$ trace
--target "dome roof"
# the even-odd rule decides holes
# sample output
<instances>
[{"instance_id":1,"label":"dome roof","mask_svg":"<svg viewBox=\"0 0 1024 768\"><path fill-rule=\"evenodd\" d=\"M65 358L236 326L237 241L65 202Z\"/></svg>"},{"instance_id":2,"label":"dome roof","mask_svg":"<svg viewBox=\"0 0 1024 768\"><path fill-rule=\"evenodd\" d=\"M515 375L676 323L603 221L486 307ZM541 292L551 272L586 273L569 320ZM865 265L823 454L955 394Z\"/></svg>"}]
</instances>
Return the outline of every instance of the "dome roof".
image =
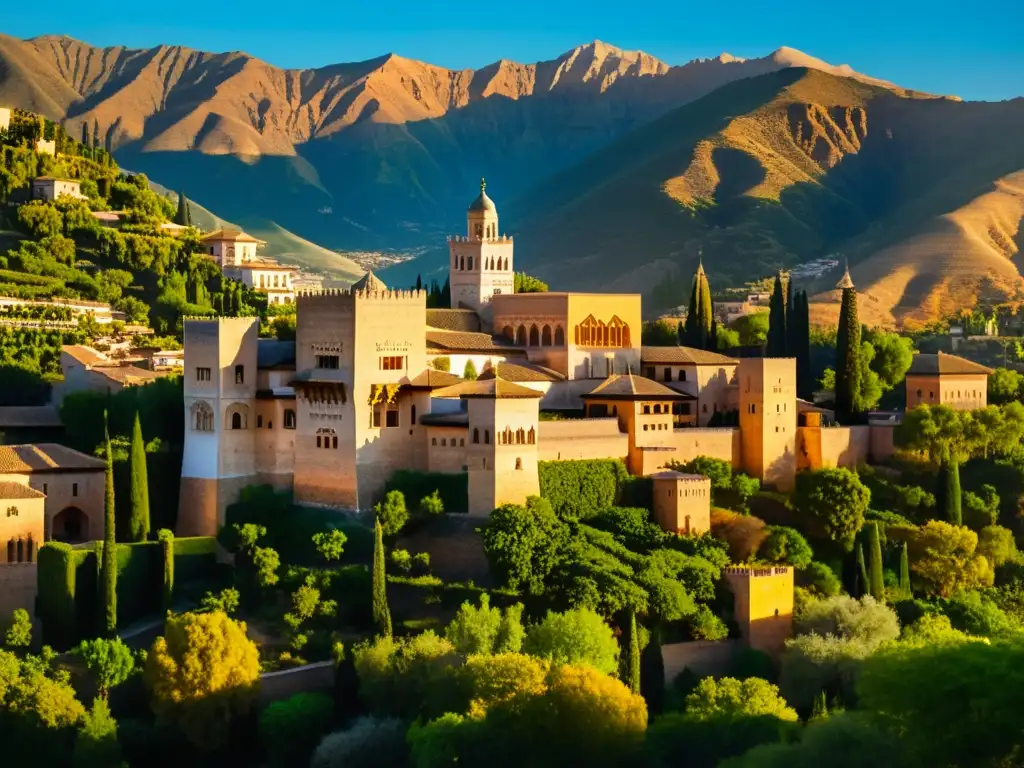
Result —
<instances>
[{"instance_id":1,"label":"dome roof","mask_svg":"<svg viewBox=\"0 0 1024 768\"><path fill-rule=\"evenodd\" d=\"M353 291L383 292L388 290L386 285L378 278L374 274L372 270L368 270L366 274L351 286Z\"/></svg>"},{"instance_id":2,"label":"dome roof","mask_svg":"<svg viewBox=\"0 0 1024 768\"><path fill-rule=\"evenodd\" d=\"M496 207L494 203L485 192L486 187L486 183L485 179L481 179L480 192L479 196L473 201L469 208L469 212L496 212Z\"/></svg>"}]
</instances>

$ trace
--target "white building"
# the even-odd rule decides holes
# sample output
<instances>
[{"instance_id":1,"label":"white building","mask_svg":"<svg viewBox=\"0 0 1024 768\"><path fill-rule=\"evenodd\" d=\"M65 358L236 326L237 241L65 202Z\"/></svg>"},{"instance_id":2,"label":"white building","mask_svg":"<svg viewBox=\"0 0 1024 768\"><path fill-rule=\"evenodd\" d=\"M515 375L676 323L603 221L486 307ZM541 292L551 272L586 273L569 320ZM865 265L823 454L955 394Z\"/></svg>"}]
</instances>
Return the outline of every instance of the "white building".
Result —
<instances>
[{"instance_id":1,"label":"white building","mask_svg":"<svg viewBox=\"0 0 1024 768\"><path fill-rule=\"evenodd\" d=\"M218 229L203 237L201 241L206 253L214 259L221 268L239 266L245 262L256 260L256 248L265 243L240 230L226 229Z\"/></svg>"},{"instance_id":2,"label":"white building","mask_svg":"<svg viewBox=\"0 0 1024 768\"><path fill-rule=\"evenodd\" d=\"M223 271L226 276L239 281L250 288L268 295L268 304L292 304L295 299L295 290L293 282L293 268L268 261L248 261L237 266L224 267Z\"/></svg>"},{"instance_id":3,"label":"white building","mask_svg":"<svg viewBox=\"0 0 1024 768\"><path fill-rule=\"evenodd\" d=\"M9 128L11 117L11 109L9 108L0 107L0 130L5 130Z\"/></svg>"},{"instance_id":4,"label":"white building","mask_svg":"<svg viewBox=\"0 0 1024 768\"><path fill-rule=\"evenodd\" d=\"M80 182L77 180L65 179L47 176L43 176L32 180L32 198L38 200L53 201L62 196L68 196L80 199L88 199L80 192Z\"/></svg>"}]
</instances>

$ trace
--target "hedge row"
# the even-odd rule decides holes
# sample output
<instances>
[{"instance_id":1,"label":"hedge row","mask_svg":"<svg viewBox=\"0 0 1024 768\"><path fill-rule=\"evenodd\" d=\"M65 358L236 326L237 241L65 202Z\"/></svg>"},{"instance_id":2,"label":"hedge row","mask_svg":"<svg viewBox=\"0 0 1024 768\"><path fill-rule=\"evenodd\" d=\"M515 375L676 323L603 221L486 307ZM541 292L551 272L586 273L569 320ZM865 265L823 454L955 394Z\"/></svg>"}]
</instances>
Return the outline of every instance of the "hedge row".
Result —
<instances>
[{"instance_id":1,"label":"hedge row","mask_svg":"<svg viewBox=\"0 0 1024 768\"><path fill-rule=\"evenodd\" d=\"M630 475L624 463L617 459L596 459L598 460L544 461L538 463L539 480L541 496L550 501L556 513L563 518L587 519L610 507L617 506L652 507L651 482L648 478L636 478Z\"/></svg>"},{"instance_id":2,"label":"hedge row","mask_svg":"<svg viewBox=\"0 0 1024 768\"><path fill-rule=\"evenodd\" d=\"M468 473L453 474L422 472L411 470L397 470L386 483L386 491L398 490L402 492L408 507L414 508L422 498L437 491L443 502L445 513L466 513L468 509Z\"/></svg>"},{"instance_id":3,"label":"hedge row","mask_svg":"<svg viewBox=\"0 0 1024 768\"><path fill-rule=\"evenodd\" d=\"M38 564L38 614L42 620L44 641L57 649L69 648L80 638L94 636L98 602L98 568L104 542L96 541L88 548L75 549L61 542L49 542L40 548ZM117 590L118 624L123 627L147 617L159 615L163 607L164 571L162 548L158 540L117 545ZM213 579L217 570L215 538L210 537L174 539L174 568L178 584Z\"/></svg>"}]
</instances>

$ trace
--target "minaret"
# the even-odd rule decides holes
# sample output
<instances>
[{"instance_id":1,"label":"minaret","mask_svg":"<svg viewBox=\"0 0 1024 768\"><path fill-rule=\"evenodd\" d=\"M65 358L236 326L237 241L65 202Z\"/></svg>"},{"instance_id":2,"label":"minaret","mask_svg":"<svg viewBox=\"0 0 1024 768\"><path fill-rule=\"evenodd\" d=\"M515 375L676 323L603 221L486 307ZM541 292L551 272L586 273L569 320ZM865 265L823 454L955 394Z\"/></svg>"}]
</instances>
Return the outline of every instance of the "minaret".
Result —
<instances>
[{"instance_id":1,"label":"minaret","mask_svg":"<svg viewBox=\"0 0 1024 768\"><path fill-rule=\"evenodd\" d=\"M486 192L486 182L482 178L479 196L472 202L467 212L467 233L465 237L454 236L449 238L451 308L469 308L486 314L493 294L514 293L513 246L512 238L500 234L497 208Z\"/></svg>"}]
</instances>

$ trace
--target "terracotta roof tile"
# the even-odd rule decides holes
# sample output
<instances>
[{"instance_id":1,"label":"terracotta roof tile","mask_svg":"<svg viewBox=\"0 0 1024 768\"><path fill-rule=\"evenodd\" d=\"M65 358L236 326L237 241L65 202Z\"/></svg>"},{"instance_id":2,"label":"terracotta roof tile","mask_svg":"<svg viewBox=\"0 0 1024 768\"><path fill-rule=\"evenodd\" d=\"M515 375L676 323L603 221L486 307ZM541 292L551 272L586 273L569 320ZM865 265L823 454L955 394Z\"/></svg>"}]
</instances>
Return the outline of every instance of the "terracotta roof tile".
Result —
<instances>
[{"instance_id":1,"label":"terracotta roof tile","mask_svg":"<svg viewBox=\"0 0 1024 768\"><path fill-rule=\"evenodd\" d=\"M410 379L408 386L420 388L424 388L437 389L454 385L463 382L462 378L456 375L446 371L440 371L432 368L428 368Z\"/></svg>"},{"instance_id":2,"label":"terracotta roof tile","mask_svg":"<svg viewBox=\"0 0 1024 768\"><path fill-rule=\"evenodd\" d=\"M913 357L908 374L913 375L972 375L983 374L987 375L993 373L992 369L961 357L939 352L935 354L918 354Z\"/></svg>"},{"instance_id":3,"label":"terracotta roof tile","mask_svg":"<svg viewBox=\"0 0 1024 768\"><path fill-rule=\"evenodd\" d=\"M502 336L495 336L485 333L428 330L426 333L427 351L451 351L456 352L477 351L514 350L521 349Z\"/></svg>"},{"instance_id":4,"label":"terracotta roof tile","mask_svg":"<svg viewBox=\"0 0 1024 768\"><path fill-rule=\"evenodd\" d=\"M108 363L110 362L108 358L95 350L89 347L81 345L64 345L61 350L78 362L84 365L94 365Z\"/></svg>"},{"instance_id":5,"label":"terracotta roof tile","mask_svg":"<svg viewBox=\"0 0 1024 768\"><path fill-rule=\"evenodd\" d=\"M428 327L439 330L477 333L481 332L482 325L479 316L473 309L433 309L427 308L426 313L426 322Z\"/></svg>"},{"instance_id":6,"label":"terracotta roof tile","mask_svg":"<svg viewBox=\"0 0 1024 768\"><path fill-rule=\"evenodd\" d=\"M264 242L240 230L234 229L218 229L205 235L200 239L203 241L226 241L259 243Z\"/></svg>"},{"instance_id":7,"label":"terracotta roof tile","mask_svg":"<svg viewBox=\"0 0 1024 768\"><path fill-rule=\"evenodd\" d=\"M489 379L497 377L507 381L516 382L549 382L564 381L566 377L554 370L541 366L532 364L507 362L503 361L480 374L479 379Z\"/></svg>"},{"instance_id":8,"label":"terracotta roof tile","mask_svg":"<svg viewBox=\"0 0 1024 768\"><path fill-rule=\"evenodd\" d=\"M13 500L20 499L45 498L45 494L24 484L11 481L4 481L0 483L0 499L9 499Z\"/></svg>"},{"instance_id":9,"label":"terracotta roof tile","mask_svg":"<svg viewBox=\"0 0 1024 768\"><path fill-rule=\"evenodd\" d=\"M682 364L705 365L738 365L738 360L714 352L682 346L643 346L641 350L641 362L649 364Z\"/></svg>"},{"instance_id":10,"label":"terracotta roof tile","mask_svg":"<svg viewBox=\"0 0 1024 768\"><path fill-rule=\"evenodd\" d=\"M631 374L612 375L589 393L581 397L625 399L633 399L646 398L680 400L692 398L667 387L660 383L644 377Z\"/></svg>"},{"instance_id":11,"label":"terracotta roof tile","mask_svg":"<svg viewBox=\"0 0 1024 768\"><path fill-rule=\"evenodd\" d=\"M84 470L101 470L105 468L105 461L86 455L65 446L51 443L14 445L0 446L0 473L25 473L75 469Z\"/></svg>"},{"instance_id":12,"label":"terracotta roof tile","mask_svg":"<svg viewBox=\"0 0 1024 768\"><path fill-rule=\"evenodd\" d=\"M433 397L462 398L495 398L499 399L512 398L542 398L544 393L498 378L482 380L468 381L438 390L433 393Z\"/></svg>"}]
</instances>

